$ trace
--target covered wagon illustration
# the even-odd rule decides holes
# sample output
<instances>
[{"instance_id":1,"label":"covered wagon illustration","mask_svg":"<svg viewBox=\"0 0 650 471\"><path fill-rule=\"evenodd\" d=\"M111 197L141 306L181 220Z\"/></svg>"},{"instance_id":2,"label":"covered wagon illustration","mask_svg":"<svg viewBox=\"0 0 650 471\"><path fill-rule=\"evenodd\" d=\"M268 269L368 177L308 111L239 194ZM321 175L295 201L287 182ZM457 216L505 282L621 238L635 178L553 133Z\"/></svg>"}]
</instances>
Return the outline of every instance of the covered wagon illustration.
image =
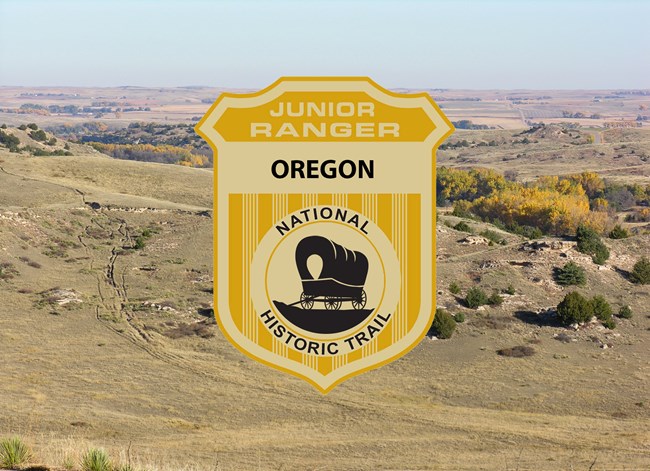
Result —
<instances>
[{"instance_id":1,"label":"covered wagon illustration","mask_svg":"<svg viewBox=\"0 0 650 471\"><path fill-rule=\"evenodd\" d=\"M364 287L368 272L368 259L362 252L350 250L325 237L315 235L306 237L299 242L296 247L295 258L296 264L301 280L303 290L300 299L301 307L306 310L312 310L314 303L323 302L326 310L339 310L343 302L350 302L354 310L361 310L366 306L367 297ZM307 261L313 254L320 257L322 261L322 269L320 275L313 277L308 268Z\"/></svg>"}]
</instances>

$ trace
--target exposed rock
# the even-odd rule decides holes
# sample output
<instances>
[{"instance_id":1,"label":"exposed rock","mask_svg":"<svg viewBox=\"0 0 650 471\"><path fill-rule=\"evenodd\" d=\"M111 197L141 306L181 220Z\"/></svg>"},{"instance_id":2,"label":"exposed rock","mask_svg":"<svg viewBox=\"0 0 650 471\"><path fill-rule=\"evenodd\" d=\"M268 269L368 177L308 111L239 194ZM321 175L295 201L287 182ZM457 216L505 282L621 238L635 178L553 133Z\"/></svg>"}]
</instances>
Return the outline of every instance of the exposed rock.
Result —
<instances>
[{"instance_id":1,"label":"exposed rock","mask_svg":"<svg viewBox=\"0 0 650 471\"><path fill-rule=\"evenodd\" d=\"M202 274L190 280L190 282L195 283L212 283L213 281L213 277L209 274Z\"/></svg>"},{"instance_id":2,"label":"exposed rock","mask_svg":"<svg viewBox=\"0 0 650 471\"><path fill-rule=\"evenodd\" d=\"M72 289L67 289L55 288L48 291L42 293L46 301L50 304L57 304L61 306L67 305L73 303L83 303L81 294Z\"/></svg>"},{"instance_id":3,"label":"exposed rock","mask_svg":"<svg viewBox=\"0 0 650 471\"><path fill-rule=\"evenodd\" d=\"M540 315L554 315L556 312L556 307L554 306L549 306L551 307L540 308L537 310L537 314Z\"/></svg>"},{"instance_id":4,"label":"exposed rock","mask_svg":"<svg viewBox=\"0 0 650 471\"><path fill-rule=\"evenodd\" d=\"M529 268L534 266L534 263L530 261L526 261L508 260L510 261L506 262L512 266Z\"/></svg>"},{"instance_id":5,"label":"exposed rock","mask_svg":"<svg viewBox=\"0 0 650 471\"><path fill-rule=\"evenodd\" d=\"M145 300L142 304L143 306L160 311L171 312L177 312L176 308L170 305L170 303L162 302L164 303L157 303L146 301Z\"/></svg>"},{"instance_id":6,"label":"exposed rock","mask_svg":"<svg viewBox=\"0 0 650 471\"><path fill-rule=\"evenodd\" d=\"M480 269L492 269L500 267L502 264L502 262L497 260L485 260L487 261L483 261L480 265Z\"/></svg>"},{"instance_id":7,"label":"exposed rock","mask_svg":"<svg viewBox=\"0 0 650 471\"><path fill-rule=\"evenodd\" d=\"M564 343L577 342L577 339L565 333L554 334L553 338L559 341Z\"/></svg>"},{"instance_id":8,"label":"exposed rock","mask_svg":"<svg viewBox=\"0 0 650 471\"><path fill-rule=\"evenodd\" d=\"M521 247L521 250L531 252L543 251L558 250L568 250L576 244L574 242L560 241L559 240L547 241L542 240L540 241L532 241L524 243Z\"/></svg>"},{"instance_id":9,"label":"exposed rock","mask_svg":"<svg viewBox=\"0 0 650 471\"><path fill-rule=\"evenodd\" d=\"M471 235L470 235L459 241L461 244L468 245L488 245L490 241L486 238L481 236Z\"/></svg>"}]
</instances>

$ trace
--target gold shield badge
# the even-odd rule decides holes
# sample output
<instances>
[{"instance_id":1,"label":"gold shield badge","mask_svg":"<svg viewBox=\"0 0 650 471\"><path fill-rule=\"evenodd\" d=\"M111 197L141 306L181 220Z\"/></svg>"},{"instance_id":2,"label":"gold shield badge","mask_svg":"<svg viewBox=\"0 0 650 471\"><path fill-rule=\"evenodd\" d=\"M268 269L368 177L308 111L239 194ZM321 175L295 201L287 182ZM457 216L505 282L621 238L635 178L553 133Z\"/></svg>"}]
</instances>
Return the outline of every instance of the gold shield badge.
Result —
<instances>
[{"instance_id":1,"label":"gold shield badge","mask_svg":"<svg viewBox=\"0 0 650 471\"><path fill-rule=\"evenodd\" d=\"M454 128L428 94L399 94L383 89L366 77L283 78L256 94L222 94L195 128L214 150L215 228L215 313L223 334L243 353L265 364L304 378L324 394L349 377L387 363L407 353L422 339L432 322L435 309L435 150Z\"/></svg>"}]
</instances>

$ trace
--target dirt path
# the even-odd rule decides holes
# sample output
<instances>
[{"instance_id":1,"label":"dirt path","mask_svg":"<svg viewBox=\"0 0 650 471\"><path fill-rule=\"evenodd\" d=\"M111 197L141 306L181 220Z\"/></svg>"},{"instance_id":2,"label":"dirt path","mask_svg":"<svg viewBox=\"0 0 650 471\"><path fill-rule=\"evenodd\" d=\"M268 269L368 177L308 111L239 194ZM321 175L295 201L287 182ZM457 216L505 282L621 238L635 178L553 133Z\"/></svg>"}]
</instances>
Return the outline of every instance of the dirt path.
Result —
<instances>
[{"instance_id":1,"label":"dirt path","mask_svg":"<svg viewBox=\"0 0 650 471\"><path fill-rule=\"evenodd\" d=\"M95 307L95 318L105 327L155 358L171 366L177 367L203 377L214 376L199 368L196 363L182 355L169 350L142 327L141 323L132 308L132 302L129 298L128 273L131 267L124 251L134 248L134 239L133 230L126 221L109 214L104 210L95 210L95 215L91 220L91 224L85 227L82 233L78 235L78 240L84 248L86 255L89 259L88 270L95 273L99 302ZM88 240L90 231L98 229L110 233L110 238L115 240L108 259L99 259Z\"/></svg>"},{"instance_id":2,"label":"dirt path","mask_svg":"<svg viewBox=\"0 0 650 471\"><path fill-rule=\"evenodd\" d=\"M122 260L129 260L124 255L124 250L131 250L135 244L131 229L126 220L118 216L123 212L165 212L196 215L210 217L211 208L193 207L167 202L178 209L163 209L147 207L125 207L105 206L94 201L82 189L54 182L47 179L35 178L11 172L0 166L0 172L12 177L56 186L71 192L78 196L82 207L90 208L94 214L89 225L85 226L76 238L84 249L88 262L86 269L95 276L97 294L99 301L95 307L95 316L98 322L115 334L127 340L156 359L201 376L207 376L206 372L198 367L195 363L181 355L169 351L152 337L140 324L136 315L132 310L128 292L128 283L127 274L130 268L128 262L121 266ZM93 250L90 234L93 230L100 230L108 233L111 240L115 240L107 260L99 258L96 250ZM44 208L53 207L61 205L45 205Z\"/></svg>"},{"instance_id":3,"label":"dirt path","mask_svg":"<svg viewBox=\"0 0 650 471\"><path fill-rule=\"evenodd\" d=\"M515 108L516 110L519 114L523 124L525 125L523 126L528 126L525 116L522 110L518 108Z\"/></svg>"}]
</instances>

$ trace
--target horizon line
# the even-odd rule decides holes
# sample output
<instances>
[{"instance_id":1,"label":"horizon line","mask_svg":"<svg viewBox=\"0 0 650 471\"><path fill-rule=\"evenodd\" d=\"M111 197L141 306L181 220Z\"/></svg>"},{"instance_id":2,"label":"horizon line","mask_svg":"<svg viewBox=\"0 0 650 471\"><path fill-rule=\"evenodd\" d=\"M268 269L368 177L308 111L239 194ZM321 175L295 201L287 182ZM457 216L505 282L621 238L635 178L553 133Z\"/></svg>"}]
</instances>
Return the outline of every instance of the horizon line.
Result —
<instances>
[{"instance_id":1,"label":"horizon line","mask_svg":"<svg viewBox=\"0 0 650 471\"><path fill-rule=\"evenodd\" d=\"M452 91L474 91L478 92L487 91L582 91L617 90L626 91L635 90L650 91L650 86L646 87L611 87L589 88L559 88L555 87L551 88L529 88L525 87L521 88L460 88L433 86L422 87L410 86L394 86L385 88L393 90L403 89L410 90L429 90ZM0 84L0 88L103 88L140 88L145 89L201 88L218 89L241 90L255 90L263 88L269 85L257 87L244 87L213 85L127 85L39 85L17 85L13 84L9 85Z\"/></svg>"}]
</instances>

